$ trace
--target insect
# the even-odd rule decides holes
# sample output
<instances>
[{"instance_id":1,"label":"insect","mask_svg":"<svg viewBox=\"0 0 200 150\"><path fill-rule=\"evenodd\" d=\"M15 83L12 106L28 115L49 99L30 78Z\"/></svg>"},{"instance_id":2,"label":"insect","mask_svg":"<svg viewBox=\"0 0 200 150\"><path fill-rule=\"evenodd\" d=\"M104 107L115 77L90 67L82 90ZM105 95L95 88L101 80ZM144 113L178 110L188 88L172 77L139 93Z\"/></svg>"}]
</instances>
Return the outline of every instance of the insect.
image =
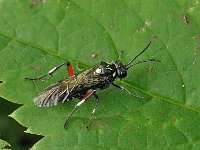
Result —
<instances>
[{"instance_id":1,"label":"insect","mask_svg":"<svg viewBox=\"0 0 200 150\"><path fill-rule=\"evenodd\" d=\"M68 77L51 85L48 87L36 97L34 99L35 104L40 107L44 107L56 105L59 103L64 103L76 98L81 99L75 106L65 121L64 127L65 129L71 117L76 110L92 96L97 100L92 111L88 125L89 125L97 107L99 102L99 98L96 92L97 89L104 89L111 85L117 88L125 91L130 94L132 94L128 90L114 82L117 77L121 79L126 77L128 69L135 65L146 62L160 62L160 60L154 59L148 59L136 62L137 63L131 63L138 57L147 50L151 43L151 40L146 47L137 55L133 58L126 64L124 65L121 61L117 60L111 63L105 62L103 61L98 64L76 74L74 74L73 68L69 62L65 62L51 69L48 73L43 75L36 78L24 78L30 80L39 80L47 76L51 75L62 66L67 65Z\"/></svg>"}]
</instances>

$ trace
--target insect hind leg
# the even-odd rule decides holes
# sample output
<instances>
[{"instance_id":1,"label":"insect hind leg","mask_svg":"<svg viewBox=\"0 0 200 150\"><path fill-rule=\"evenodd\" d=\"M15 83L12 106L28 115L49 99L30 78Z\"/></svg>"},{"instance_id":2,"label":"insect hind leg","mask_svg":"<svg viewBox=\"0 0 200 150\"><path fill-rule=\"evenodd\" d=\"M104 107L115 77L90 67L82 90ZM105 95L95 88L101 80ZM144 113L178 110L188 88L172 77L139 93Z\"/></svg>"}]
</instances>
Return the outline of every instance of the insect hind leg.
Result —
<instances>
[{"instance_id":1,"label":"insect hind leg","mask_svg":"<svg viewBox=\"0 0 200 150\"><path fill-rule=\"evenodd\" d=\"M70 63L69 62L65 62L55 67L50 70L45 74L35 78L31 78L25 77L25 80L39 80L47 76L52 76L53 73L62 67L62 66L67 65L67 70L69 75L75 74L73 73L73 69Z\"/></svg>"},{"instance_id":2,"label":"insect hind leg","mask_svg":"<svg viewBox=\"0 0 200 150\"><path fill-rule=\"evenodd\" d=\"M67 118L64 125L64 127L65 129L70 119L73 114L86 100L97 91L95 90L89 90L84 96L84 97L81 101L76 104L74 108L70 114Z\"/></svg>"},{"instance_id":3,"label":"insect hind leg","mask_svg":"<svg viewBox=\"0 0 200 150\"><path fill-rule=\"evenodd\" d=\"M96 103L90 116L90 119L87 125L86 126L86 131L88 129L90 125L94 114L99 103L99 98L97 94L95 93L92 95L95 97L96 101Z\"/></svg>"}]
</instances>

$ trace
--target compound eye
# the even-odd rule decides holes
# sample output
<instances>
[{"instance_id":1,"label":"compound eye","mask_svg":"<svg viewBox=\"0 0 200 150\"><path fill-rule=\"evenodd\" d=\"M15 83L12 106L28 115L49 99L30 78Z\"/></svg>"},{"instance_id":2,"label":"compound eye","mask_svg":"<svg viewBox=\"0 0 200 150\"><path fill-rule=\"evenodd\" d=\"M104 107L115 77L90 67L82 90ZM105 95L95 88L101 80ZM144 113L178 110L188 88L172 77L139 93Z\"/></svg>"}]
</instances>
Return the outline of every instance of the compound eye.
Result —
<instances>
[{"instance_id":1,"label":"compound eye","mask_svg":"<svg viewBox=\"0 0 200 150\"><path fill-rule=\"evenodd\" d=\"M125 78L127 76L127 72L126 71L122 71L121 74L121 78Z\"/></svg>"},{"instance_id":2,"label":"compound eye","mask_svg":"<svg viewBox=\"0 0 200 150\"><path fill-rule=\"evenodd\" d=\"M127 74L126 70L120 69L118 69L117 72L119 78L124 78L128 75Z\"/></svg>"}]
</instances>

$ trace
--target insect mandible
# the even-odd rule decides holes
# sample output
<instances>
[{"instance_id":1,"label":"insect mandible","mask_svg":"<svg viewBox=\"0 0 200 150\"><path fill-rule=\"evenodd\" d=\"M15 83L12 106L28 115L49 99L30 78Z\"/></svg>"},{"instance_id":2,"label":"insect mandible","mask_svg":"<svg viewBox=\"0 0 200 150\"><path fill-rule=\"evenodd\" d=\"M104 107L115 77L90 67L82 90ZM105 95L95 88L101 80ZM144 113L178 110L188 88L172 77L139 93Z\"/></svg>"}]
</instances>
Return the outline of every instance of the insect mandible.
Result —
<instances>
[{"instance_id":1,"label":"insect mandible","mask_svg":"<svg viewBox=\"0 0 200 150\"><path fill-rule=\"evenodd\" d=\"M138 57L147 50L151 43L151 40L146 47L137 55L133 58L126 64L124 65L121 61L117 60L111 63L105 62L103 61L96 65L92 67L78 73L74 74L73 68L69 62L65 62L51 69L48 73L43 75L36 78L24 78L30 80L39 80L47 76L51 75L62 66L66 65L69 76L63 80L57 82L49 86L42 92L38 96L34 98L34 102L37 106L42 107L57 105L57 103L62 103L67 102L75 98L81 99L75 106L65 121L64 127L65 129L69 121L69 120L73 114L83 103L87 101L90 96L94 96L96 102L92 111L87 127L87 129L94 114L99 102L99 98L96 92L97 89L104 89L111 85L115 87L125 91L130 94L132 94L128 90L121 86L114 83L115 79L118 78L122 79L126 77L128 69L135 65L146 62L160 62L160 60L154 59L148 59L139 61L135 63L131 63Z\"/></svg>"}]
</instances>

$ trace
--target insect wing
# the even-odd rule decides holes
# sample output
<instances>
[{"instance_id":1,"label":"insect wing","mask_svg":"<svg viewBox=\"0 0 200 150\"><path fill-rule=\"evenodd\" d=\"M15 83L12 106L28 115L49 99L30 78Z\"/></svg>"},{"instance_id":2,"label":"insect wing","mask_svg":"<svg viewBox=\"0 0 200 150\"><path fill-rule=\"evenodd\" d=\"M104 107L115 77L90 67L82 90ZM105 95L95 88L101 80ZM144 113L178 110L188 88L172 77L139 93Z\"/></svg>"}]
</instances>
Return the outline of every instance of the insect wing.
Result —
<instances>
[{"instance_id":1,"label":"insect wing","mask_svg":"<svg viewBox=\"0 0 200 150\"><path fill-rule=\"evenodd\" d=\"M73 94L73 89L77 86L76 77L70 77L51 85L48 87L41 93L35 99L34 97L34 102L37 106L42 107L46 107L50 106L57 105L58 102L63 102L68 101L71 97L72 92Z\"/></svg>"},{"instance_id":2,"label":"insect wing","mask_svg":"<svg viewBox=\"0 0 200 150\"><path fill-rule=\"evenodd\" d=\"M99 83L98 79L99 81L98 75L93 74L95 69L96 71L96 67L94 67L77 74L78 75L71 76L63 80L51 85L48 87L41 93L35 99L34 97L34 102L37 106L42 107L46 107L50 106L57 105L58 102L64 102L74 98L81 98L82 95L87 92L88 89L92 88L95 84Z\"/></svg>"},{"instance_id":3,"label":"insect wing","mask_svg":"<svg viewBox=\"0 0 200 150\"><path fill-rule=\"evenodd\" d=\"M33 101L34 101L35 105L39 106L40 107L46 107L50 106L57 105L57 103L59 100L58 94L60 86L60 83L55 83L57 84L53 84L51 85L47 88L41 93L40 92L39 96L35 97Z\"/></svg>"}]
</instances>

